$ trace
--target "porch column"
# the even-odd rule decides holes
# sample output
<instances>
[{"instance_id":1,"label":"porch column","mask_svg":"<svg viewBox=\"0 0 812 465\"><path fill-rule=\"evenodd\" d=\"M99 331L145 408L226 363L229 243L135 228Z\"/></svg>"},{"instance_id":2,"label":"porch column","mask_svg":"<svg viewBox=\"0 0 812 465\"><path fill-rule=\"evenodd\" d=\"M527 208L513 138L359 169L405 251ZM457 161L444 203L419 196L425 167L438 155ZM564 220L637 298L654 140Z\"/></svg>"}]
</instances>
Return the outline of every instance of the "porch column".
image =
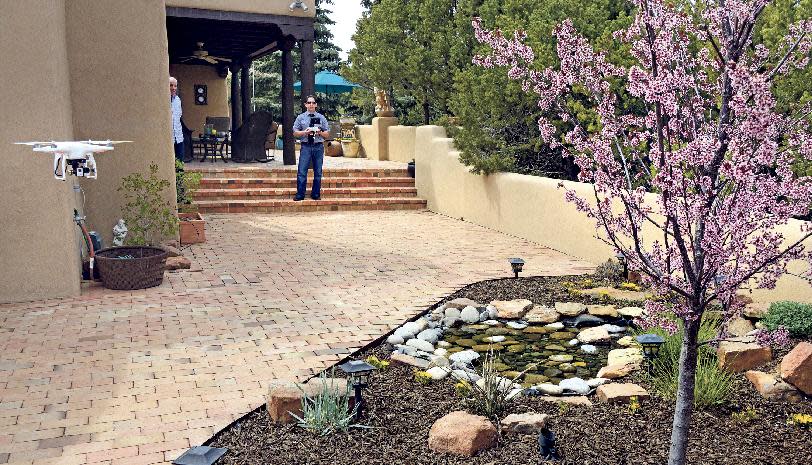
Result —
<instances>
[{"instance_id":1,"label":"porch column","mask_svg":"<svg viewBox=\"0 0 812 465\"><path fill-rule=\"evenodd\" d=\"M241 93L242 111L242 116L245 121L247 121L251 113L251 91L250 72L251 60L243 63L242 62L240 78Z\"/></svg>"},{"instance_id":2,"label":"porch column","mask_svg":"<svg viewBox=\"0 0 812 465\"><path fill-rule=\"evenodd\" d=\"M230 91L231 97L231 124L232 132L236 131L241 126L242 122L239 86L239 80L237 72L240 68L236 64L232 64L229 68L231 75Z\"/></svg>"},{"instance_id":3,"label":"porch column","mask_svg":"<svg viewBox=\"0 0 812 465\"><path fill-rule=\"evenodd\" d=\"M314 94L315 84L315 63L313 45L313 40L304 40L300 42L301 48L300 62L301 84L301 98L303 102L306 96Z\"/></svg>"},{"instance_id":4,"label":"porch column","mask_svg":"<svg viewBox=\"0 0 812 465\"><path fill-rule=\"evenodd\" d=\"M295 119L294 98L294 72L291 52L294 44L294 39L286 38L281 42L282 58L282 89L281 93L282 109L283 139L283 163L286 165L293 165L296 163L295 150L295 143L293 133L293 124Z\"/></svg>"}]
</instances>

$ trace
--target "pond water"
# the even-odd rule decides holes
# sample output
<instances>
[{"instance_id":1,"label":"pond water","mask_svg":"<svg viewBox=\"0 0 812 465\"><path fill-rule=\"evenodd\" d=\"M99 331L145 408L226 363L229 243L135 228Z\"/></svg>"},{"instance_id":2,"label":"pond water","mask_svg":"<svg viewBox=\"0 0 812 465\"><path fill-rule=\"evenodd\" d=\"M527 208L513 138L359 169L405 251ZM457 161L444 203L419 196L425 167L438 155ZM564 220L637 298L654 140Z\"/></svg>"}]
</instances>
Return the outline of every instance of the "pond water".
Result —
<instances>
[{"instance_id":1,"label":"pond water","mask_svg":"<svg viewBox=\"0 0 812 465\"><path fill-rule=\"evenodd\" d=\"M447 349L449 354L471 349L483 355L492 349L494 353L494 366L502 376L511 379L521 372L527 370L517 381L525 388L542 383L558 384L562 379L577 377L584 379L594 378L599 370L606 365L608 351L622 347L616 343L618 338L627 335L627 331L614 334L609 344L593 344L596 350L592 353L587 353L581 350L582 343L570 345L581 329L566 327L560 329L550 328L544 325L529 325L523 329L513 329L500 322L498 325L476 324L446 330L443 340L451 344ZM625 326L623 320L614 324Z\"/></svg>"}]
</instances>

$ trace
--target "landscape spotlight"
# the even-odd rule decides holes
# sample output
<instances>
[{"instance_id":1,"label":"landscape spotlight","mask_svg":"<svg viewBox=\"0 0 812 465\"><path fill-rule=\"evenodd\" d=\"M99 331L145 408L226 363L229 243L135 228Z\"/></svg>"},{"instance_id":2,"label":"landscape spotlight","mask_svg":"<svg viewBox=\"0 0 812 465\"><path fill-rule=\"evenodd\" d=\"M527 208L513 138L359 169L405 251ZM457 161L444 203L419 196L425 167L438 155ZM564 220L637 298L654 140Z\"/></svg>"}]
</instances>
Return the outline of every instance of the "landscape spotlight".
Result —
<instances>
[{"instance_id":1,"label":"landscape spotlight","mask_svg":"<svg viewBox=\"0 0 812 465\"><path fill-rule=\"evenodd\" d=\"M195 446L188 450L183 454L172 462L174 465L211 465L218 461L220 457L226 453L227 448L218 448L206 446Z\"/></svg>"},{"instance_id":2,"label":"landscape spotlight","mask_svg":"<svg viewBox=\"0 0 812 465\"><path fill-rule=\"evenodd\" d=\"M289 5L289 10L292 11L297 8L301 8L304 11L308 11L308 7L304 4L302 0L296 0Z\"/></svg>"},{"instance_id":3,"label":"landscape spotlight","mask_svg":"<svg viewBox=\"0 0 812 465\"><path fill-rule=\"evenodd\" d=\"M352 360L339 365L338 368L348 375L354 389L355 417L356 422L362 416L362 412L365 403L362 396L362 390L368 386L371 373L377 368L362 360Z\"/></svg>"},{"instance_id":4,"label":"landscape spotlight","mask_svg":"<svg viewBox=\"0 0 812 465\"><path fill-rule=\"evenodd\" d=\"M510 258L509 261L515 276L517 279L519 274L522 270L523 266L526 263L520 258Z\"/></svg>"},{"instance_id":5,"label":"landscape spotlight","mask_svg":"<svg viewBox=\"0 0 812 465\"><path fill-rule=\"evenodd\" d=\"M618 261L623 267L623 279L628 279L628 264L625 255L622 251L618 251L615 256Z\"/></svg>"},{"instance_id":6,"label":"landscape spotlight","mask_svg":"<svg viewBox=\"0 0 812 465\"><path fill-rule=\"evenodd\" d=\"M663 337L653 333L646 333L648 334L643 334L636 337L637 342L641 345L645 359L647 360L649 374L651 374L653 361L657 356L661 346L665 341Z\"/></svg>"}]
</instances>

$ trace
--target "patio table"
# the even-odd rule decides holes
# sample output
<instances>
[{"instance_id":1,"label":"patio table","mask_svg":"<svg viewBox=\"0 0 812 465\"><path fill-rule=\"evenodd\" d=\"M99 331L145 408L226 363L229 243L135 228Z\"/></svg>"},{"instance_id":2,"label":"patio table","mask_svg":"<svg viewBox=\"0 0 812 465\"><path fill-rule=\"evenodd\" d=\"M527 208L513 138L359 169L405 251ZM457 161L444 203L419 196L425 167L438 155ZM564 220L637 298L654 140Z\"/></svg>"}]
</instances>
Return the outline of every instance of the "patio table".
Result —
<instances>
[{"instance_id":1,"label":"patio table","mask_svg":"<svg viewBox=\"0 0 812 465\"><path fill-rule=\"evenodd\" d=\"M199 160L202 162L206 160L211 155L210 162L214 162L218 154L223 162L227 162L224 151L229 139L227 134L223 136L202 136L193 138L192 140L195 145L203 148L203 157Z\"/></svg>"}]
</instances>

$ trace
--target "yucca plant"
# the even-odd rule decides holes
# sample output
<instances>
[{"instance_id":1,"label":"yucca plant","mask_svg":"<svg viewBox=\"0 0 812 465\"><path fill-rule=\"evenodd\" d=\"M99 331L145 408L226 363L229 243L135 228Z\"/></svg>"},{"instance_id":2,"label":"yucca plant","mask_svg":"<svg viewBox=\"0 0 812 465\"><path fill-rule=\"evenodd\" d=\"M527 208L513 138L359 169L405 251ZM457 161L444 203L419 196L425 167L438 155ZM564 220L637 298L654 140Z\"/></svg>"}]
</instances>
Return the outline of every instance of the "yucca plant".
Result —
<instances>
[{"instance_id":1,"label":"yucca plant","mask_svg":"<svg viewBox=\"0 0 812 465\"><path fill-rule=\"evenodd\" d=\"M299 387L301 391L305 394L302 399L302 417L290 412L292 416L298 420L298 426L318 433L323 436L327 435L353 427L362 427L364 426L351 423L355 417L357 406L349 409L349 401L351 394L351 389L348 382L345 392L338 392L328 381L327 375L323 372L319 377L321 388L315 396L309 396Z\"/></svg>"},{"instance_id":2,"label":"yucca plant","mask_svg":"<svg viewBox=\"0 0 812 465\"><path fill-rule=\"evenodd\" d=\"M508 379L501 376L495 367L495 357L492 350L485 354L479 373L482 378L481 382L470 383L470 390L468 396L465 400L470 409L487 417L495 419L504 411L513 398L513 386L518 378L534 367L531 366L519 373L512 379Z\"/></svg>"}]
</instances>

